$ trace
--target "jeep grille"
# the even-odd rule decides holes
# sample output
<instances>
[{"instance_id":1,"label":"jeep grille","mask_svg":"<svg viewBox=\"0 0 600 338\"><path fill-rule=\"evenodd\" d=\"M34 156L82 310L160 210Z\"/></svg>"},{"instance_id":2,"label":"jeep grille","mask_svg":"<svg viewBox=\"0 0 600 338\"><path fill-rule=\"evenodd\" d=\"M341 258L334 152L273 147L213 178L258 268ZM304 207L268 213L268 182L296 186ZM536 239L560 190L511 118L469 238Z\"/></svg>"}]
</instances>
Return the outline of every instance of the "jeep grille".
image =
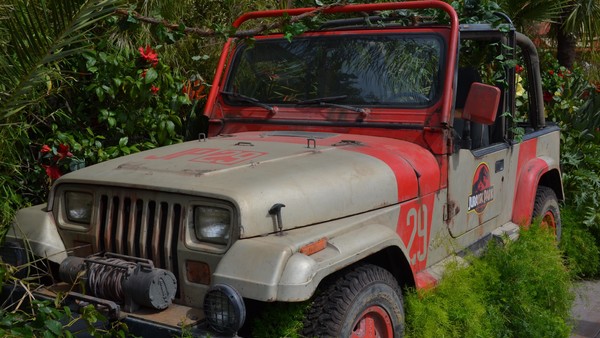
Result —
<instances>
[{"instance_id":1,"label":"jeep grille","mask_svg":"<svg viewBox=\"0 0 600 338\"><path fill-rule=\"evenodd\" d=\"M184 216L184 208L181 203L173 202L174 196L160 196L156 198L157 193L151 194L138 191L134 192L123 191L119 194L101 194L99 201L97 219L97 248L101 251L105 251L149 259L153 261L155 266L171 271L178 277L177 250L177 243Z\"/></svg>"}]
</instances>

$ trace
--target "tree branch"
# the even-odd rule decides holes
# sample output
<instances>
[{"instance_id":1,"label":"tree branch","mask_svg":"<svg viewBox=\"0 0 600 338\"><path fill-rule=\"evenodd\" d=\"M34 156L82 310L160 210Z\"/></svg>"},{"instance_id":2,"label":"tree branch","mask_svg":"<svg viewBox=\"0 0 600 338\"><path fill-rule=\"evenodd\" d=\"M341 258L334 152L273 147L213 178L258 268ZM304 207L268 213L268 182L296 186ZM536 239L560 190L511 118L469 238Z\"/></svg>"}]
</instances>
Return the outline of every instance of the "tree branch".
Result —
<instances>
[{"instance_id":1,"label":"tree branch","mask_svg":"<svg viewBox=\"0 0 600 338\"><path fill-rule=\"evenodd\" d=\"M232 37L250 37L272 29L281 28L290 23L294 23L302 20L306 18L313 17L331 8L343 5L345 1L338 1L338 2L320 7L308 12L295 16L290 17L286 22L282 21L269 24L264 24L256 28L245 30L238 30L229 36ZM115 11L115 13L122 16L130 16L139 21L153 25L162 25L171 30L180 30L180 25L156 18L144 16L134 11L128 11L124 9L119 9ZM221 33L209 28L185 27L182 33L203 37L211 37L223 34Z\"/></svg>"}]
</instances>

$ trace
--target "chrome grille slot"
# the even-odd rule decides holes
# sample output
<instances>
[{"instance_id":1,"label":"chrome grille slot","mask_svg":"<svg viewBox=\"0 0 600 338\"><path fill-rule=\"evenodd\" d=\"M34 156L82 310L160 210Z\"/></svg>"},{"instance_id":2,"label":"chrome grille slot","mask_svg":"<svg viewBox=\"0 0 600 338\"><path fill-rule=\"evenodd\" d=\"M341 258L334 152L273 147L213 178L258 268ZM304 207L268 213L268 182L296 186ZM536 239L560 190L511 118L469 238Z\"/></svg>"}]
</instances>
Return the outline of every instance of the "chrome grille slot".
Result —
<instances>
[{"instance_id":1,"label":"chrome grille slot","mask_svg":"<svg viewBox=\"0 0 600 338\"><path fill-rule=\"evenodd\" d=\"M104 251L150 259L156 267L171 271L178 277L177 250L178 240L184 217L184 201L176 196L168 194L159 194L141 191L123 190L115 194L103 191L97 201L98 207L97 222L97 251Z\"/></svg>"}]
</instances>

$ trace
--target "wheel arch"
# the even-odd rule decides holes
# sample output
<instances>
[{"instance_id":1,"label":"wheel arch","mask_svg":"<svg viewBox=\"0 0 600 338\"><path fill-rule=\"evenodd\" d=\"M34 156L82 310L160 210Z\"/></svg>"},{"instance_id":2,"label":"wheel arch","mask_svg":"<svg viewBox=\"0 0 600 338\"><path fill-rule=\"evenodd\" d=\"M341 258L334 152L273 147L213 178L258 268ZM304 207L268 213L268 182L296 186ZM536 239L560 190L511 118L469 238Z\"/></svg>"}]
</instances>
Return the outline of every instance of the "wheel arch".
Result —
<instances>
[{"instance_id":1,"label":"wheel arch","mask_svg":"<svg viewBox=\"0 0 600 338\"><path fill-rule=\"evenodd\" d=\"M562 184L561 175L558 169L553 169L542 175L538 184L539 185L546 186L552 189L555 193L559 201L564 201L564 193Z\"/></svg>"},{"instance_id":2,"label":"wheel arch","mask_svg":"<svg viewBox=\"0 0 600 338\"><path fill-rule=\"evenodd\" d=\"M371 264L379 266L391 272L398 282L398 283L402 289L415 287L416 283L410 264L403 251L397 246L389 246L353 264L359 264L363 262L371 263Z\"/></svg>"},{"instance_id":3,"label":"wheel arch","mask_svg":"<svg viewBox=\"0 0 600 338\"><path fill-rule=\"evenodd\" d=\"M564 197L560 171L557 163L553 159L544 157L539 157L530 160L526 163L517 179L516 188L513 203L512 221L517 224L530 224L537 190L539 185L547 186L554 191L558 199L562 201Z\"/></svg>"},{"instance_id":4,"label":"wheel arch","mask_svg":"<svg viewBox=\"0 0 600 338\"><path fill-rule=\"evenodd\" d=\"M360 226L329 239L325 248L313 255L307 255L298 251L298 243L291 245L277 236L254 238L237 241L222 259L213 275L213 282L227 284L237 289L243 297L259 301L274 302L272 301L297 302L311 298L324 281L349 267L368 262L382 267L391 272L401 286L413 286L415 282L411 269L405 254L407 251L401 239L393 229L380 224L370 224ZM304 239L307 243L314 240Z\"/></svg>"}]
</instances>

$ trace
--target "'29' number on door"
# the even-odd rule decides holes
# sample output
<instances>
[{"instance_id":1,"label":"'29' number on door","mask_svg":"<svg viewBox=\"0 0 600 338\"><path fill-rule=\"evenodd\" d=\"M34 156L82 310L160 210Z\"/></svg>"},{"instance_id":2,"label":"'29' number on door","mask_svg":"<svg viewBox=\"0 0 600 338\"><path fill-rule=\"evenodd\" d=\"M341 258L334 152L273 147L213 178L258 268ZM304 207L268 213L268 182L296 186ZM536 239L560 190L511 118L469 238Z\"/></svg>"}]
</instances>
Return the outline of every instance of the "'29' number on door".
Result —
<instances>
[{"instance_id":1,"label":"'29' number on door","mask_svg":"<svg viewBox=\"0 0 600 338\"><path fill-rule=\"evenodd\" d=\"M428 246L427 239L427 232L429 220L428 219L428 211L427 206L423 204L417 207L413 207L408 211L406 221L406 226L412 229L409 241L407 247L408 251L410 254L410 263L413 265L426 259ZM417 245L416 246L413 251L413 244ZM415 240L419 241L415 244Z\"/></svg>"}]
</instances>

